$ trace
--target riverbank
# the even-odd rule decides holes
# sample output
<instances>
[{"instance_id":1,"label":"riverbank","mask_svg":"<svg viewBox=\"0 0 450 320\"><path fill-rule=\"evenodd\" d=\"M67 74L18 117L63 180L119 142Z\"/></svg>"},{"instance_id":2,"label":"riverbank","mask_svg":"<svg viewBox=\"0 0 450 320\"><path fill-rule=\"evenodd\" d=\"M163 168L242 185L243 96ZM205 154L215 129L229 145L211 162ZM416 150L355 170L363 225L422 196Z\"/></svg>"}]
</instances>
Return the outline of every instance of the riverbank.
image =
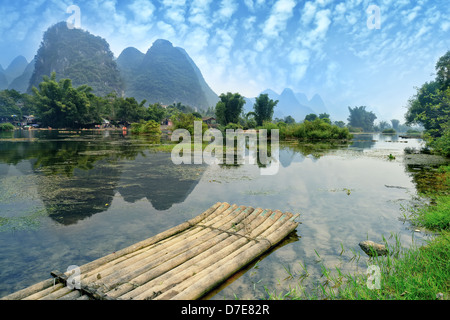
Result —
<instances>
[{"instance_id":1,"label":"riverbank","mask_svg":"<svg viewBox=\"0 0 450 320\"><path fill-rule=\"evenodd\" d=\"M376 257L368 259L368 270L376 271L369 276L367 272L352 274L343 274L337 266L333 270L322 265L322 270L324 281L318 283L315 292L307 292L300 285L282 294L266 289L269 299L298 300L314 300L318 299L335 300L450 300L450 285L448 279L450 279L450 165L441 165L434 173L434 177L430 179L417 180L418 189L423 201L428 201L424 205L405 208L405 217L417 232L427 232L431 234L431 240L427 241L425 245L414 245L408 248L403 248L398 238L393 234L389 240L383 238L389 253L386 257Z\"/></svg>"}]
</instances>

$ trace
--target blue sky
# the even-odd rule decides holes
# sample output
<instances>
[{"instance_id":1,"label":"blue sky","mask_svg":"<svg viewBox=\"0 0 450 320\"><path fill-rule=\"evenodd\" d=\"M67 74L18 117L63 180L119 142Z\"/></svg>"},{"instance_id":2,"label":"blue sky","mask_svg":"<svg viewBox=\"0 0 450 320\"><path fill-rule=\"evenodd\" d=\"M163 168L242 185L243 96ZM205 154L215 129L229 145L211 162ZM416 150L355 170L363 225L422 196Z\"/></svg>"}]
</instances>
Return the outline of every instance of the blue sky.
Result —
<instances>
[{"instance_id":1,"label":"blue sky","mask_svg":"<svg viewBox=\"0 0 450 320\"><path fill-rule=\"evenodd\" d=\"M163 38L185 49L198 65L207 81L216 93L237 92L252 98L269 87L279 93L286 87L306 94L310 99L316 93L320 94L335 117L345 120L348 106L365 105L382 119L403 118L408 99L415 93L415 87L433 79L436 60L450 49L450 7L447 0L426 0L416 1L394 0L357 0L343 1L321 0L218 0L83 0L33 0L0 0L0 63L5 69L15 56L23 55L30 61L36 53L45 30L56 22L65 21L72 15L66 11L71 4L80 7L81 28L106 39L117 57L124 48L133 46L145 53L156 39ZM375 11L367 11L371 5L379 9L379 20L372 20ZM379 29L367 27L377 21L381 24Z\"/></svg>"}]
</instances>

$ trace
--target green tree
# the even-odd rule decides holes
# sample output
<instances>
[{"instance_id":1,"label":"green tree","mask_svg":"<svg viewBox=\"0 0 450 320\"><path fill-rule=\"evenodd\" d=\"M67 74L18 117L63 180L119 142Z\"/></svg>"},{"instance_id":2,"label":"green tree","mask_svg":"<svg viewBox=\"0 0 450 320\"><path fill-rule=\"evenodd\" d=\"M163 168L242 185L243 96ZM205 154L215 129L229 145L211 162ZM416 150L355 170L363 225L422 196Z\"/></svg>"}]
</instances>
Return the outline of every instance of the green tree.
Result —
<instances>
[{"instance_id":1,"label":"green tree","mask_svg":"<svg viewBox=\"0 0 450 320\"><path fill-rule=\"evenodd\" d=\"M374 127L374 122L377 118L375 114L372 112L366 111L366 106L362 106L358 107L353 107L355 108L348 107L350 114L349 119L348 117L349 126L356 128L361 128L365 131L368 132L373 131Z\"/></svg>"},{"instance_id":2,"label":"green tree","mask_svg":"<svg viewBox=\"0 0 450 320\"><path fill-rule=\"evenodd\" d=\"M305 121L313 121L319 118L318 117L316 114L310 114L305 117Z\"/></svg>"},{"instance_id":3,"label":"green tree","mask_svg":"<svg viewBox=\"0 0 450 320\"><path fill-rule=\"evenodd\" d=\"M327 113L321 113L323 114L319 114L319 119L320 119L329 124L331 124L330 115Z\"/></svg>"},{"instance_id":4,"label":"green tree","mask_svg":"<svg viewBox=\"0 0 450 320\"><path fill-rule=\"evenodd\" d=\"M295 119L291 116L290 115L284 118L284 123L289 124L294 124L296 123Z\"/></svg>"},{"instance_id":5,"label":"green tree","mask_svg":"<svg viewBox=\"0 0 450 320\"><path fill-rule=\"evenodd\" d=\"M195 121L197 121L202 122L202 134L203 134L208 130L208 126L204 123L203 124L202 119L200 118L195 117L192 113L187 114L180 112L178 114L172 117L173 123L173 128L174 130L179 129L184 129L188 130L192 138L194 135L194 125Z\"/></svg>"},{"instance_id":6,"label":"green tree","mask_svg":"<svg viewBox=\"0 0 450 320\"><path fill-rule=\"evenodd\" d=\"M140 103L137 102L136 99L131 97L125 98L120 97L114 102L115 106L116 118L115 120L120 123L127 123L129 124L138 122L140 120L145 118L146 110L144 106L147 100L144 100Z\"/></svg>"},{"instance_id":7,"label":"green tree","mask_svg":"<svg viewBox=\"0 0 450 320\"><path fill-rule=\"evenodd\" d=\"M153 120L158 123L162 123L161 122L166 116L166 110L159 104L160 103L150 104L146 111L145 119L148 121L149 120Z\"/></svg>"},{"instance_id":8,"label":"green tree","mask_svg":"<svg viewBox=\"0 0 450 320\"><path fill-rule=\"evenodd\" d=\"M75 88L72 87L72 83L70 79L63 79L58 82L56 80L56 74L52 73L51 77L44 76L43 81L39 85L39 89L33 86L34 100L38 116L43 126L47 126L59 128L81 128L101 121L99 114L95 108L91 103L93 96L91 93L92 89L86 85Z\"/></svg>"},{"instance_id":9,"label":"green tree","mask_svg":"<svg viewBox=\"0 0 450 320\"><path fill-rule=\"evenodd\" d=\"M219 123L223 125L227 125L229 123L239 123L239 117L243 109L245 102L244 98L238 93L232 93L228 92L227 94L220 94L220 101L216 105L216 118Z\"/></svg>"},{"instance_id":10,"label":"green tree","mask_svg":"<svg viewBox=\"0 0 450 320\"><path fill-rule=\"evenodd\" d=\"M275 100L270 99L268 94L261 94L258 98L257 96L255 103L253 107L254 109L255 119L258 126L262 126L264 121L272 121L275 106L277 105L279 101L278 100L274 101Z\"/></svg>"},{"instance_id":11,"label":"green tree","mask_svg":"<svg viewBox=\"0 0 450 320\"><path fill-rule=\"evenodd\" d=\"M14 90L4 90L0 92L0 119L8 120L12 120L13 116L20 119L22 117L22 113L17 103L19 99L20 93Z\"/></svg>"},{"instance_id":12,"label":"green tree","mask_svg":"<svg viewBox=\"0 0 450 320\"><path fill-rule=\"evenodd\" d=\"M334 121L334 125L338 126L340 128L344 128L346 126L345 122L341 121Z\"/></svg>"},{"instance_id":13,"label":"green tree","mask_svg":"<svg viewBox=\"0 0 450 320\"><path fill-rule=\"evenodd\" d=\"M441 89L445 90L446 88L450 87L450 51L448 51L445 55L440 58L437 63L435 68L436 70L436 82L440 84L441 88Z\"/></svg>"},{"instance_id":14,"label":"green tree","mask_svg":"<svg viewBox=\"0 0 450 320\"><path fill-rule=\"evenodd\" d=\"M450 155L450 71L450 51L440 58L436 65L436 80L427 82L417 89L416 93L408 102L408 110L405 116L407 125L417 124L422 125L425 129L426 138L429 145L439 152L445 155Z\"/></svg>"}]
</instances>

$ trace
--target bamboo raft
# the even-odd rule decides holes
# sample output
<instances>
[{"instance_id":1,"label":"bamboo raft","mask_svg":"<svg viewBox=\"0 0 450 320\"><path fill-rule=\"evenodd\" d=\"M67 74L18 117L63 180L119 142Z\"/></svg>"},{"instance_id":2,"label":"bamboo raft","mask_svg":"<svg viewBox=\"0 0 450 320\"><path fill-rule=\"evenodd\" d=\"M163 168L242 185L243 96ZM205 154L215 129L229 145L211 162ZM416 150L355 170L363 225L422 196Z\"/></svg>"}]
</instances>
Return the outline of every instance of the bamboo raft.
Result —
<instances>
[{"instance_id":1,"label":"bamboo raft","mask_svg":"<svg viewBox=\"0 0 450 320\"><path fill-rule=\"evenodd\" d=\"M4 300L154 300L195 300L200 298L288 236L300 224L294 220L299 216L291 213L283 213L278 210L272 210L233 205L218 202L206 211L192 219L143 241L79 267L81 281L79 286L67 285L72 273L50 272L53 277L2 298Z\"/></svg>"}]
</instances>

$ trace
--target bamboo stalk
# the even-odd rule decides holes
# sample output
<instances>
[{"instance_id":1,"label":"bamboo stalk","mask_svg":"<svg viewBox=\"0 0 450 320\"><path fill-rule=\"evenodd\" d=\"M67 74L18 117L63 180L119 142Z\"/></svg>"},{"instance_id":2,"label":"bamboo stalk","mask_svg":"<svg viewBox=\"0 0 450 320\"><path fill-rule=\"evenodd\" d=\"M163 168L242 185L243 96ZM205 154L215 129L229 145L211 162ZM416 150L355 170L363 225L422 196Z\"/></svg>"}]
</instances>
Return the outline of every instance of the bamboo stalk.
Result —
<instances>
[{"instance_id":1,"label":"bamboo stalk","mask_svg":"<svg viewBox=\"0 0 450 320\"><path fill-rule=\"evenodd\" d=\"M65 286L61 283L58 283L54 285L52 284L52 286L40 291L33 294L22 299L23 300L38 300L45 296L63 288ZM53 279L52 282L53 283Z\"/></svg>"},{"instance_id":2,"label":"bamboo stalk","mask_svg":"<svg viewBox=\"0 0 450 320\"><path fill-rule=\"evenodd\" d=\"M211 248L205 251L191 260L189 265L185 264L179 266L171 270L165 274L143 285L126 295L119 298L123 299L127 299L131 298L136 299L145 299L152 296L156 292L164 293L169 288L183 281L193 275L199 272L209 265L213 261L225 257L227 257L247 242L251 241L245 234L245 229L241 229L238 233L230 233L227 239L223 241L218 245ZM251 214L248 221L251 224L257 224L261 223L261 220L255 219L256 215ZM260 213L263 209L257 209L256 212Z\"/></svg>"},{"instance_id":3,"label":"bamboo stalk","mask_svg":"<svg viewBox=\"0 0 450 320\"><path fill-rule=\"evenodd\" d=\"M152 237L120 250L86 264L80 267L81 273L84 273L95 268L118 258L125 255L158 242L183 231L198 223L213 212L218 209L225 209L231 206L227 203L223 203L217 202L216 204L205 211L201 214L179 225L169 229Z\"/></svg>"},{"instance_id":4,"label":"bamboo stalk","mask_svg":"<svg viewBox=\"0 0 450 320\"><path fill-rule=\"evenodd\" d=\"M43 281L42 281L31 286L18 291L4 297L0 299L1 300L20 300L30 296L48 288L52 286L54 282L53 279L48 279Z\"/></svg>"},{"instance_id":5,"label":"bamboo stalk","mask_svg":"<svg viewBox=\"0 0 450 320\"><path fill-rule=\"evenodd\" d=\"M184 281L178 284L172 289L157 297L156 299L168 299L180 292L186 289L200 279L204 277L208 277L210 273L224 264L228 261L232 260L239 254L247 250L260 240L256 240L255 237L263 238L266 231L270 229L274 222L274 219L267 219L272 212L267 213L267 211L263 211L259 217L260 221L262 221L251 235L251 237L244 239L240 239L235 243L230 246L223 249L207 260L207 265L201 270ZM274 212L276 217L281 217L281 212Z\"/></svg>"},{"instance_id":6,"label":"bamboo stalk","mask_svg":"<svg viewBox=\"0 0 450 320\"><path fill-rule=\"evenodd\" d=\"M88 291L95 287L93 298L108 299L116 297L122 299L176 299L191 300L199 298L283 239L299 225L294 220L298 215L276 211L257 209L218 202L201 214L181 224L145 240L81 266L82 284ZM1 300L37 299L82 300L91 298L82 292L64 287L64 283L54 284L53 279L49 279L2 298ZM109 290L105 293L98 288ZM96 278L101 272L101 279Z\"/></svg>"},{"instance_id":7,"label":"bamboo stalk","mask_svg":"<svg viewBox=\"0 0 450 320\"><path fill-rule=\"evenodd\" d=\"M125 282L149 270L174 259L175 263L183 260L177 256L187 251L197 250L196 247L206 241L210 241L212 237L216 237L216 233L207 232L210 230L205 230L196 226L194 229L198 229L189 237L180 240L174 239L175 243L164 250L160 250L151 252L145 257L139 257L142 259L138 260L126 261L120 265L120 269L110 274L95 283L111 289L119 283ZM240 212L236 217L238 217L245 209L240 207L232 212ZM192 253L183 256L184 258L189 257ZM160 249L159 247L155 247L155 250Z\"/></svg>"},{"instance_id":8,"label":"bamboo stalk","mask_svg":"<svg viewBox=\"0 0 450 320\"><path fill-rule=\"evenodd\" d=\"M245 266L283 239L299 225L286 219L282 216L264 232L262 240L266 239L269 241L260 241L256 243L250 243L242 248L236 256L231 260L227 259L223 259L217 262L202 272L182 284L183 289L175 287L171 290L159 296L155 299L162 299L167 298L171 299L192 300L197 299L219 284L238 270Z\"/></svg>"},{"instance_id":9,"label":"bamboo stalk","mask_svg":"<svg viewBox=\"0 0 450 320\"><path fill-rule=\"evenodd\" d=\"M168 260L164 255L164 259L161 259L147 263L143 263L141 268L131 268L115 278L110 278L111 282L104 282L105 286L111 288L111 289L119 283L125 283L133 280L134 285L141 285L146 282L163 274L181 264L191 259L205 250L219 243L227 236L222 229L208 229L206 234L202 237L194 239L179 247L168 255L170 255ZM254 210L253 208L240 208L240 210L235 210L234 213L241 211L230 221L238 221L242 220ZM231 227L232 223L229 224Z\"/></svg>"},{"instance_id":10,"label":"bamboo stalk","mask_svg":"<svg viewBox=\"0 0 450 320\"><path fill-rule=\"evenodd\" d=\"M184 232L189 231L189 228L173 235L159 242L153 244L147 247L143 247L136 251L133 251L125 255L119 256L117 258L95 268L90 271L83 271L83 267L80 268L82 272L82 281L85 282L95 281L99 273L101 277L111 274L115 269L119 269L123 267L123 263L129 264L130 262L138 260L143 258L147 252L148 255L148 250L161 246L161 248L169 245L168 242L173 240L178 241L174 236L181 234ZM220 214L224 211L228 210L231 206L228 204L218 207L213 213L209 214L215 216L218 214ZM193 219L188 223L193 223L201 219ZM144 256L141 256L142 253Z\"/></svg>"},{"instance_id":11,"label":"bamboo stalk","mask_svg":"<svg viewBox=\"0 0 450 320\"><path fill-rule=\"evenodd\" d=\"M151 283L163 281L175 273L180 273L185 270L191 265L196 263L203 258L215 253L221 246L225 246L228 240L229 244L229 239L224 240L220 240L219 244L204 251L181 265L177 267L173 268L159 277L152 280L148 280L149 276L148 274L139 278L133 280L134 284L128 283L122 284L113 290L106 293L110 296L115 297L120 297L121 299L130 298L135 295L146 290L146 287L154 285ZM263 210L258 208L254 210L250 215L254 217L256 212L260 212ZM225 232L223 233L229 238L231 235ZM129 292L128 296L121 296Z\"/></svg>"},{"instance_id":12,"label":"bamboo stalk","mask_svg":"<svg viewBox=\"0 0 450 320\"><path fill-rule=\"evenodd\" d=\"M40 298L38 299L41 300L56 300L68 294L74 290L67 287L62 287L62 288L58 290Z\"/></svg>"}]
</instances>

